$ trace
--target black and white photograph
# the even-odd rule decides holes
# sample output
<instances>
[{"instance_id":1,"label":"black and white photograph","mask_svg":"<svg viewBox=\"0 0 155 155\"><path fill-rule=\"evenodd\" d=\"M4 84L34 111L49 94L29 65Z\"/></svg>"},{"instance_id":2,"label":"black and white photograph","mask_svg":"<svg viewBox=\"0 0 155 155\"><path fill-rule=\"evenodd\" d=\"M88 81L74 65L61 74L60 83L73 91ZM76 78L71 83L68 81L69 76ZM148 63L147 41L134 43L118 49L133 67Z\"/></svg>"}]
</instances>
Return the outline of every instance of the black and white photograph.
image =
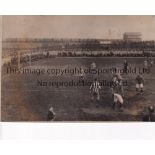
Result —
<instances>
[{"instance_id":1,"label":"black and white photograph","mask_svg":"<svg viewBox=\"0 0 155 155\"><path fill-rule=\"evenodd\" d=\"M155 57L155 16L151 15L19 15L6 15L2 17L2 47L1 80L1 118L2 122L110 122L155 122Z\"/></svg>"}]
</instances>

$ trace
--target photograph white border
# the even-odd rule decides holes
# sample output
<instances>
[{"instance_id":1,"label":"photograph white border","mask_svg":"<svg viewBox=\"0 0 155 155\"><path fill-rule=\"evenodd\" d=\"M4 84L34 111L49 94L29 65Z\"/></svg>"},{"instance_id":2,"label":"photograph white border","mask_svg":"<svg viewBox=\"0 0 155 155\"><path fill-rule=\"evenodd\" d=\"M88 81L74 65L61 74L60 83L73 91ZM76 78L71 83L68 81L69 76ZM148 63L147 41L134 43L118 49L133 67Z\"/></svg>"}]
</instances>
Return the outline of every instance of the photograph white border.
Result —
<instances>
[{"instance_id":1,"label":"photograph white border","mask_svg":"<svg viewBox=\"0 0 155 155\"><path fill-rule=\"evenodd\" d=\"M19 123L13 122L15 123L1 123L2 129L1 133L2 139L155 139L155 123L137 123L139 122L131 123L96 123ZM129 1L119 0L116 1L112 0L90 0L77 0L79 1L71 0L44 0L40 1L24 0L16 0L12 1L8 0L0 1L0 14L3 15L155 15L155 10L154 8L155 4L155 0L144 1L136 0L127 0Z\"/></svg>"}]
</instances>

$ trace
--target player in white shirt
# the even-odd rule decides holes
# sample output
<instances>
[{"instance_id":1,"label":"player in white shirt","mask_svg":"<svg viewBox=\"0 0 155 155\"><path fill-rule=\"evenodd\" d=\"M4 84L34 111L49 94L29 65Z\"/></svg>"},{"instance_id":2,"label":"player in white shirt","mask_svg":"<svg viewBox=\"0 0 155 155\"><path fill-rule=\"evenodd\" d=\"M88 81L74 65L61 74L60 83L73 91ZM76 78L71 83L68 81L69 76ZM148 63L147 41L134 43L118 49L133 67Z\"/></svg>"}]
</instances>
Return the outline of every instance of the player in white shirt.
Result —
<instances>
[{"instance_id":1,"label":"player in white shirt","mask_svg":"<svg viewBox=\"0 0 155 155\"><path fill-rule=\"evenodd\" d=\"M111 88L112 94L117 91L118 92L119 90L119 92L123 97L124 95L124 90L123 83L123 79L120 73L116 73L118 74L114 74L111 81Z\"/></svg>"},{"instance_id":2,"label":"player in white shirt","mask_svg":"<svg viewBox=\"0 0 155 155\"><path fill-rule=\"evenodd\" d=\"M91 69L96 69L96 63L94 62L92 62L91 67Z\"/></svg>"},{"instance_id":3,"label":"player in white shirt","mask_svg":"<svg viewBox=\"0 0 155 155\"><path fill-rule=\"evenodd\" d=\"M84 74L85 76L84 70L85 69L81 68L80 76L80 80L84 81Z\"/></svg>"},{"instance_id":4,"label":"player in white shirt","mask_svg":"<svg viewBox=\"0 0 155 155\"><path fill-rule=\"evenodd\" d=\"M116 104L120 104L119 105L120 110L124 102L123 98L120 94L116 93L114 93L113 96L113 103L112 107L115 111L115 108Z\"/></svg>"}]
</instances>

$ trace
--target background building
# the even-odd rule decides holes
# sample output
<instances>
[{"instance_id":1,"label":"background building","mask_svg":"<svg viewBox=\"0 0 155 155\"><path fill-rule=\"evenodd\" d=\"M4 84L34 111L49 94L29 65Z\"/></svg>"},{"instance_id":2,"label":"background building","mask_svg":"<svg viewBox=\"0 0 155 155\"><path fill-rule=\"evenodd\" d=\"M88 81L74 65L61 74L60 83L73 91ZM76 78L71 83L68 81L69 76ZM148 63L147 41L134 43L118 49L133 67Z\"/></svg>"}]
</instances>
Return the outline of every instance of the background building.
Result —
<instances>
[{"instance_id":1,"label":"background building","mask_svg":"<svg viewBox=\"0 0 155 155\"><path fill-rule=\"evenodd\" d=\"M125 32L123 36L124 41L125 41L131 42L129 41L133 42L138 42L142 41L142 34L139 32Z\"/></svg>"}]
</instances>

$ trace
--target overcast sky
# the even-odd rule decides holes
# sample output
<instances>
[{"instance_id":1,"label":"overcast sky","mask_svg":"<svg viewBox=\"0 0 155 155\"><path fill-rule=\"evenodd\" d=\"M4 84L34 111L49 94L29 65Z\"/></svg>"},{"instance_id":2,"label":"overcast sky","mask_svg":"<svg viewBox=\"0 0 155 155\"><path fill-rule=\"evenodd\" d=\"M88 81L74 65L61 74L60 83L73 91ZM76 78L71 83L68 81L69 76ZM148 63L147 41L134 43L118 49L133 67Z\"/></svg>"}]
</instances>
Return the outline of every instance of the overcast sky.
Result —
<instances>
[{"instance_id":1,"label":"overcast sky","mask_svg":"<svg viewBox=\"0 0 155 155\"><path fill-rule=\"evenodd\" d=\"M8 38L90 38L113 39L121 39L124 32L141 32L143 40L155 40L155 16L3 16L3 39Z\"/></svg>"}]
</instances>

